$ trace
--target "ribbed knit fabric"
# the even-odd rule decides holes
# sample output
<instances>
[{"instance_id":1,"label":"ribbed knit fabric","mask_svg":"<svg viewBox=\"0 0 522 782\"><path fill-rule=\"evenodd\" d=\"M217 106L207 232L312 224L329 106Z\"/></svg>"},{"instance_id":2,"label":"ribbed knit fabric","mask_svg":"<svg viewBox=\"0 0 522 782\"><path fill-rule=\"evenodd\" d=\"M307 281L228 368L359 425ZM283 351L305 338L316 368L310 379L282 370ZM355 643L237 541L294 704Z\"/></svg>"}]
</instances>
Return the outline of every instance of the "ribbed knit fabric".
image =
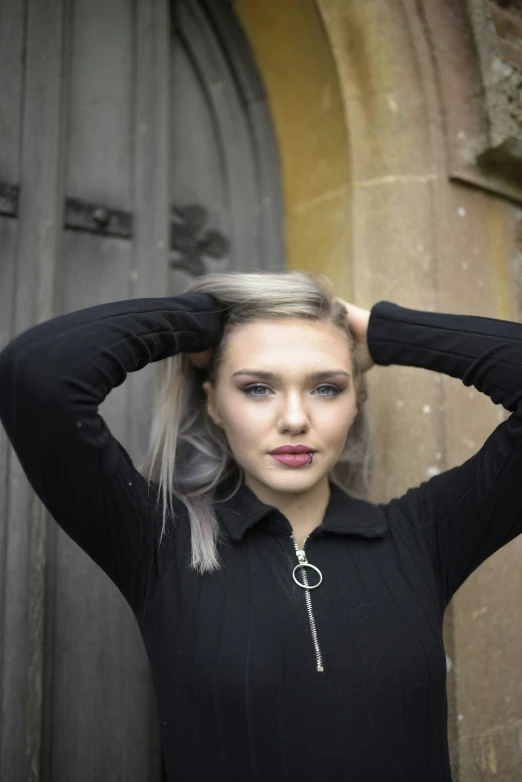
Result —
<instances>
[{"instance_id":1,"label":"ribbed knit fabric","mask_svg":"<svg viewBox=\"0 0 522 782\"><path fill-rule=\"evenodd\" d=\"M56 521L118 586L136 616L148 652L156 693L168 777L173 782L442 782L451 781L447 736L446 666L442 635L443 612L456 589L485 559L522 532L522 425L522 324L481 317L416 311L382 300L371 309L367 343L376 364L417 366L462 379L513 413L464 464L440 474L383 505L356 499L333 484L325 517L306 542L307 560L322 570L323 584L309 592L318 637L315 647L305 593L291 578L297 561L289 522L279 510L260 501L244 484L235 496L223 502L230 485L223 481L214 501L224 538L219 549L224 569L202 577L188 567L191 536L185 507L177 501L174 533L166 536L157 550L162 521L155 509L156 487L148 487L97 411L100 403L130 372L180 351L199 351L218 343L223 325L215 301L206 293L113 302L64 315L32 328L13 340L0 355L0 417L30 482ZM318 671L318 649L325 669Z\"/></svg>"}]
</instances>

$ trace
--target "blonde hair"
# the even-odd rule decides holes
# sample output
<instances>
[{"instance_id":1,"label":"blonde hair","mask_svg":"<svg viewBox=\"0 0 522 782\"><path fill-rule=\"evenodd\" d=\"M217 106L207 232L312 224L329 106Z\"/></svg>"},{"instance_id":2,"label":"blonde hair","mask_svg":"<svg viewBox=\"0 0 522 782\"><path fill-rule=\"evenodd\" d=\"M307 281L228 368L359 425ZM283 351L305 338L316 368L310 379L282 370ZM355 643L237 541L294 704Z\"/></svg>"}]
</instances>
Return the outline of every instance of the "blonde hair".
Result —
<instances>
[{"instance_id":1,"label":"blonde hair","mask_svg":"<svg viewBox=\"0 0 522 782\"><path fill-rule=\"evenodd\" d=\"M175 497L187 507L191 528L191 566L200 573L211 572L222 567L217 552L220 532L214 508L214 490L223 479L238 477L232 497L243 483L243 471L234 458L223 430L212 421L206 410L206 397L201 384L203 375L215 384L219 364L222 360L229 328L256 320L288 318L327 322L344 331L350 344L357 406L357 412L338 462L330 472L329 479L355 496L366 498L369 492L373 465L371 420L368 409L366 377L360 370L354 352L354 337L348 324L346 308L337 299L332 282L324 274L291 271L278 273L254 272L233 272L201 275L185 291L207 293L216 299L223 318L224 327L220 343L213 349L209 365L203 370L195 368L184 352L159 362L157 366L156 398L149 449L139 470L149 483L153 481L159 486L158 500L163 499L163 521L160 542L165 531L167 515L172 513Z\"/></svg>"}]
</instances>

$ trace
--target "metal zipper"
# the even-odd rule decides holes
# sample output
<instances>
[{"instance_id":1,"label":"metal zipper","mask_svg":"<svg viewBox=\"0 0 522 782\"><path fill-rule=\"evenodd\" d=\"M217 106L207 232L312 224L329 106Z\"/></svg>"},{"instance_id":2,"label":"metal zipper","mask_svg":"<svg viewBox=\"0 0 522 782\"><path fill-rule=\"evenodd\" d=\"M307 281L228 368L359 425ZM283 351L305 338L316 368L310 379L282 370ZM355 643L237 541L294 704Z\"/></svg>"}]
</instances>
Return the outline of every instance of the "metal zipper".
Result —
<instances>
[{"instance_id":1,"label":"metal zipper","mask_svg":"<svg viewBox=\"0 0 522 782\"><path fill-rule=\"evenodd\" d=\"M318 568L308 562L304 548L309 535L307 535L303 542L303 548L299 549L297 542L293 534L291 536L293 540L299 565L297 565L293 572L294 581L305 590L305 598L310 625L312 638L315 650L317 671L322 672L324 671L322 655L319 645L316 627L311 600L310 589L317 588L322 581L322 574ZM319 583L311 587L309 584L306 567L300 567L303 565L312 568L320 575ZM295 572L297 568L301 569L304 586L295 578Z\"/></svg>"}]
</instances>

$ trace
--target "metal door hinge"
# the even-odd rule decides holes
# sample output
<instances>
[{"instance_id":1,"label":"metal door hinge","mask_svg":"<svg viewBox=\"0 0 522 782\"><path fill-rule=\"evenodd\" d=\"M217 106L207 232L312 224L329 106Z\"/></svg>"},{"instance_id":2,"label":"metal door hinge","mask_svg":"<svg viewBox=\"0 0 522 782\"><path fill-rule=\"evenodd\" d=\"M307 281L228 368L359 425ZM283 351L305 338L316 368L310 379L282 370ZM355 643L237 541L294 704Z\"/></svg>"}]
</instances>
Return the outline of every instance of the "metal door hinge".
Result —
<instances>
[{"instance_id":1,"label":"metal door hinge","mask_svg":"<svg viewBox=\"0 0 522 782\"><path fill-rule=\"evenodd\" d=\"M111 236L129 239L132 238L132 214L102 205L67 197L65 204L65 227L70 229L84 231L105 236Z\"/></svg>"}]
</instances>

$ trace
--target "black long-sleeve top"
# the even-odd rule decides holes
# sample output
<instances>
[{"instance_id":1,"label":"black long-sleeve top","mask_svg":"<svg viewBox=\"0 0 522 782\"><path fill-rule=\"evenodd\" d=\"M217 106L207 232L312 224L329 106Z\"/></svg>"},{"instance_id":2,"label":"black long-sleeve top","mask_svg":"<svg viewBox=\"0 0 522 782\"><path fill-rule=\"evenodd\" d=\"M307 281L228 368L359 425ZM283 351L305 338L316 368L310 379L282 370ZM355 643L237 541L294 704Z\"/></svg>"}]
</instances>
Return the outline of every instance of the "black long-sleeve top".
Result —
<instances>
[{"instance_id":1,"label":"black long-sleeve top","mask_svg":"<svg viewBox=\"0 0 522 782\"><path fill-rule=\"evenodd\" d=\"M277 508L262 503L245 485L225 503L226 482L215 497L218 520L226 536L218 548L225 567L202 577L189 567L190 531L185 505L175 500L175 526L158 547L162 521L153 484L150 488L98 413L99 403L132 371L181 351L199 351L218 343L223 325L215 300L206 294L192 293L174 297L128 300L91 307L55 318L21 333L0 355L0 417L32 486L59 525L104 570L122 592L137 619L149 657L156 694L168 777L174 782L319 782L441 782L451 780L447 736L446 663L442 637L443 611L456 590L485 559L522 532L522 324L475 316L416 311L383 300L372 307L367 340L375 364L417 366L460 378L512 412L464 464L437 475L387 503L378 504L354 498L333 484L325 517L306 542L306 557L324 574L321 586L308 592L316 629L316 649L306 594L291 577L297 560L289 522ZM318 670L318 648L324 670Z\"/></svg>"}]
</instances>

